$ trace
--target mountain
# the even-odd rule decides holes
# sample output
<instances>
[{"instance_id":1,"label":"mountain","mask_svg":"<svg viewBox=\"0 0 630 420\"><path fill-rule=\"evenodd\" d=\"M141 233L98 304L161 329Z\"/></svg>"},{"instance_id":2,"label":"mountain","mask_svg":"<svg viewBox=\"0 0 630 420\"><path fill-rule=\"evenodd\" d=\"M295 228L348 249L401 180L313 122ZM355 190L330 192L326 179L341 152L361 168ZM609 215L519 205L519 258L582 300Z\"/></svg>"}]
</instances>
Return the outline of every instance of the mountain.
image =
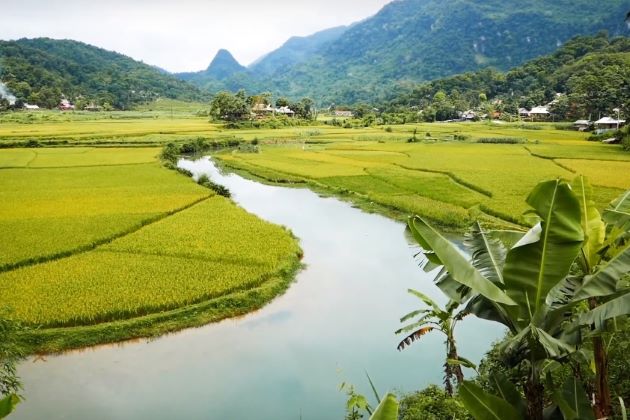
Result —
<instances>
[{"instance_id":1,"label":"mountain","mask_svg":"<svg viewBox=\"0 0 630 420\"><path fill-rule=\"evenodd\" d=\"M179 73L175 75L179 78L188 81L199 87L214 93L223 90L236 91L240 89L245 89L251 92L260 89L264 90L266 85L261 83L263 79L283 73L297 64L304 62L314 54L319 48L328 43L339 38L348 27L342 26L321 31L307 37L292 37L279 48L265 55L253 63L247 68L238 63L228 50L221 49L217 54L207 69L199 72Z\"/></svg>"},{"instance_id":2,"label":"mountain","mask_svg":"<svg viewBox=\"0 0 630 420\"><path fill-rule=\"evenodd\" d=\"M228 50L221 49L214 57L207 69L199 72L178 73L174 75L182 80L188 81L197 86L213 93L224 90L236 91L243 88L250 90L254 90L256 86L256 82L248 69L240 64Z\"/></svg>"},{"instance_id":3,"label":"mountain","mask_svg":"<svg viewBox=\"0 0 630 420\"><path fill-rule=\"evenodd\" d=\"M309 96L321 104L335 103L353 103L383 99L391 91L404 91L417 83L484 68L507 70L536 57L551 53L576 35L596 33L604 29L612 35L622 35L630 33L624 21L630 6L630 0L528 0L395 0L387 5L374 16L352 26L338 36L311 49L297 61L287 61L282 71L277 71L278 65L274 65L240 78L238 87L253 91L269 91L294 98Z\"/></svg>"},{"instance_id":4,"label":"mountain","mask_svg":"<svg viewBox=\"0 0 630 420\"><path fill-rule=\"evenodd\" d=\"M552 54L532 60L525 64L505 72L488 69L454 76L418 85L409 93L400 95L380 108L388 111L405 110L414 107L426 110L431 108L439 113L442 108L443 119L456 118L453 114L474 108L483 109L489 105L496 110L516 115L521 107L529 109L537 105L552 104L550 110L561 119L578 119L610 114L614 108L630 109L630 37L609 38L604 32L594 36L579 36L569 41ZM489 102L481 101L484 96Z\"/></svg>"},{"instance_id":5,"label":"mountain","mask_svg":"<svg viewBox=\"0 0 630 420\"><path fill-rule=\"evenodd\" d=\"M126 56L72 40L55 40L47 38L38 38L13 41L0 41L0 79L19 100L51 108L58 105L62 97L86 103L94 102L100 105L108 104L116 109L126 109L136 104L150 101L158 97L186 100L204 100L208 98L208 94L191 85L176 78L155 67L136 61Z\"/></svg>"},{"instance_id":6,"label":"mountain","mask_svg":"<svg viewBox=\"0 0 630 420\"><path fill-rule=\"evenodd\" d=\"M315 33L309 36L301 37L292 37L279 48L264 56L249 66L249 69L258 76L269 76L286 71L295 65L306 61L324 45L338 39L345 33L348 28L347 26L340 26Z\"/></svg>"}]
</instances>

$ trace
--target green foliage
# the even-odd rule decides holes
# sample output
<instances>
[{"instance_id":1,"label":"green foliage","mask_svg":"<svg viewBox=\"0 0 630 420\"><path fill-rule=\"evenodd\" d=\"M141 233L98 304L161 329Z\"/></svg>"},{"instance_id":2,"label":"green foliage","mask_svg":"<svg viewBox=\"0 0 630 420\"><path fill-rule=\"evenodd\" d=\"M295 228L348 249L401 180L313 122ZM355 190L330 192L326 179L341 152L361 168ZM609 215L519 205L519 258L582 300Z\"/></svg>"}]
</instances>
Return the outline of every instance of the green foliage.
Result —
<instances>
[{"instance_id":1,"label":"green foliage","mask_svg":"<svg viewBox=\"0 0 630 420\"><path fill-rule=\"evenodd\" d=\"M4 418L11 414L20 401L19 397L14 394L5 396L0 398L0 419Z\"/></svg>"},{"instance_id":2,"label":"green foliage","mask_svg":"<svg viewBox=\"0 0 630 420\"><path fill-rule=\"evenodd\" d=\"M463 112L471 108L477 108L487 113L498 111L517 116L519 107L529 108L554 101L551 111L556 119L562 120L583 118L610 113L615 108L624 106L628 109L628 95L624 88L630 81L630 42L627 38L609 38L604 32L596 36L579 36L569 41L552 54L531 61L504 73L489 69L453 76L417 86L410 92L397 94L386 109L397 110L404 106L414 106L425 110L424 120L448 120L450 115L440 115L439 109L454 109ZM487 93L494 105L491 111L478 97ZM563 93L562 97L556 97L555 93Z\"/></svg>"},{"instance_id":3,"label":"green foliage","mask_svg":"<svg viewBox=\"0 0 630 420\"><path fill-rule=\"evenodd\" d=\"M20 101L32 103L47 108L54 108L58 106L63 95L72 101L79 101L85 105L92 103L117 109L128 109L137 104L148 102L160 97L188 100L204 100L208 95L166 73L148 65L133 60L125 56L75 41L38 38L13 41L0 41L0 78Z\"/></svg>"},{"instance_id":4,"label":"green foliage","mask_svg":"<svg viewBox=\"0 0 630 420\"><path fill-rule=\"evenodd\" d=\"M205 175L200 176L197 182L198 184L203 186L212 190L217 194L230 199L231 195L229 189L224 186L215 183L209 179L207 175L203 174Z\"/></svg>"},{"instance_id":5,"label":"green foliage","mask_svg":"<svg viewBox=\"0 0 630 420\"><path fill-rule=\"evenodd\" d=\"M4 309L1 313L3 317L0 320L0 337L3 337L0 341L0 398L2 398L19 393L22 387L20 380L17 376L16 363L25 356L17 344L17 335L24 330L20 324L5 318L9 315ZM2 418L2 409L0 409L0 418ZM5 405L9 402L5 400Z\"/></svg>"},{"instance_id":6,"label":"green foliage","mask_svg":"<svg viewBox=\"0 0 630 420\"><path fill-rule=\"evenodd\" d=\"M484 68L509 69L541 55L552 53L559 43L564 43L575 35L607 30L613 34L623 34L625 29L620 17L627 13L627 0L611 0L603 3L585 0L553 2L486 1L455 0L447 2L436 0L404 0L390 3L374 16L356 24L309 52L304 59L290 60L274 71L258 71L255 64L250 72L237 72L227 80L216 79L199 81L199 85L210 89L214 92L224 89L268 90L292 98L309 96L324 104L336 103L355 104L362 102L373 102L405 92L411 84ZM479 86L474 88L474 102L479 103L481 92L491 99L495 91ZM437 119L450 119L446 116L453 111L446 106L437 106Z\"/></svg>"},{"instance_id":7,"label":"green foliage","mask_svg":"<svg viewBox=\"0 0 630 420\"><path fill-rule=\"evenodd\" d=\"M449 396L446 392L435 385L431 385L423 390L404 395L400 400L400 420L441 420L445 419L460 420L467 420L471 418L458 397Z\"/></svg>"},{"instance_id":8,"label":"green foliage","mask_svg":"<svg viewBox=\"0 0 630 420\"><path fill-rule=\"evenodd\" d=\"M460 387L460 396L466 407L476 419L526 418L543 419L545 388L541 380L543 373L556 362L566 362L578 356L577 350L583 343L579 331L581 325L601 332L607 321L630 315L630 288L624 280L630 270L628 238L630 192L626 192L604 212L609 234L603 238L605 228L590 198L590 189L584 178L577 178L573 189L560 180L543 182L534 188L527 201L539 223L524 235L516 232L502 232L501 241L490 242L478 225L474 227L470 239L464 243L469 248L470 260L449 250L454 247L418 217L410 219L409 226L427 259L426 271L443 266L436 278L437 285L451 298L467 302L466 311L483 318L501 323L509 328L511 334L499 350L510 368L524 367L525 383L521 383L527 402L527 410L516 411L522 405L521 397L507 378L495 377L488 378L492 387L499 391L497 396L472 383L466 382ZM560 392L552 391L551 399L566 418L590 418L592 408L579 381L570 376ZM495 293L489 293L488 283L498 286L513 300L508 302ZM596 347L595 361L597 376L608 375L597 362L602 358ZM573 271L578 257L583 261L582 278ZM589 301L587 312L572 312L577 305ZM597 403L597 412L607 412ZM513 245L508 251L502 241ZM548 388L553 390L555 385L549 380ZM603 395L604 390L597 388L598 396Z\"/></svg>"}]
</instances>

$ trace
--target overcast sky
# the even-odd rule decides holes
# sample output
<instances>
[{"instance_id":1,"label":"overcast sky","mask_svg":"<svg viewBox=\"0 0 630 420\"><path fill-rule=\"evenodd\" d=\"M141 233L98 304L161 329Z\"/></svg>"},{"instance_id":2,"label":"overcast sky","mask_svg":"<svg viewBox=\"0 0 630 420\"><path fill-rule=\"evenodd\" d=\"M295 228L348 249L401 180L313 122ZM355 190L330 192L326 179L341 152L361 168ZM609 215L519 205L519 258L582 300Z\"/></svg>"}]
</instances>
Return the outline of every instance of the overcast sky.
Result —
<instances>
[{"instance_id":1,"label":"overcast sky","mask_svg":"<svg viewBox=\"0 0 630 420\"><path fill-rule=\"evenodd\" d=\"M246 65L281 45L290 37L296 35L304 36L329 27L349 24L373 15L390 0L111 0L101 1L79 0L0 0L0 40L45 36L59 39L70 38L119 52L170 71L193 71L205 69L220 47L228 49L240 63Z\"/></svg>"}]
</instances>

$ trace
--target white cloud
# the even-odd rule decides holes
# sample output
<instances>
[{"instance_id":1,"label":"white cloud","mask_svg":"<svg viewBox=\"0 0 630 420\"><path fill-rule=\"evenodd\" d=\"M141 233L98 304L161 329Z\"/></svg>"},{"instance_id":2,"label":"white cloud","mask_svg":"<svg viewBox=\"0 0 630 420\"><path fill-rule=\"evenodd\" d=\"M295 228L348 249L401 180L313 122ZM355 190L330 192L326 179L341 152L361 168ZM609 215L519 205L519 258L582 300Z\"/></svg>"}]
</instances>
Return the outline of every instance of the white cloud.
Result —
<instances>
[{"instance_id":1,"label":"white cloud","mask_svg":"<svg viewBox=\"0 0 630 420\"><path fill-rule=\"evenodd\" d=\"M0 23L0 39L43 37L74 39L119 52L172 71L188 71L199 70L206 67L219 48L227 48L242 64L248 64L264 54L278 47L290 37L296 35L303 36L330 27L349 24L372 15L391 0L274 0L270 1L258 0L111 0L98 2L78 0L22 0L1 6Z\"/></svg>"}]
</instances>

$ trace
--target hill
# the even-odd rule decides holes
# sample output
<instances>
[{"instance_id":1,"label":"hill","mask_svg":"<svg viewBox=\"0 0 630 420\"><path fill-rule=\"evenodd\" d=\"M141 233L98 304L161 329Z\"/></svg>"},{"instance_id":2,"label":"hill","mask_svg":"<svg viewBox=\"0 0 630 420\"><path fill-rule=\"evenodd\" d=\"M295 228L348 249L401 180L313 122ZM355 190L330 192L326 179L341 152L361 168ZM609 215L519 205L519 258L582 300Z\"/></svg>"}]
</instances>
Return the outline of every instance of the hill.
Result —
<instances>
[{"instance_id":1,"label":"hill","mask_svg":"<svg viewBox=\"0 0 630 420\"><path fill-rule=\"evenodd\" d=\"M189 84L176 78L160 69L134 60L126 56L72 40L55 40L47 38L38 38L13 41L0 41L0 79L19 100L50 108L57 106L62 97L82 103L94 103L100 105L108 105L118 109L127 109L136 104L148 102L160 97L182 100L207 100L208 94Z\"/></svg>"},{"instance_id":2,"label":"hill","mask_svg":"<svg viewBox=\"0 0 630 420\"><path fill-rule=\"evenodd\" d=\"M463 74L418 85L409 94L399 94L385 108L390 109L416 107L424 109L428 107L450 109L462 111L481 106L484 98L493 103L493 108L515 115L520 107L530 108L534 106L553 103L551 109L557 118L567 119L610 114L614 108L630 109L630 37L609 38L604 32L596 36L582 36L572 39L552 54L538 58L504 73L489 69Z\"/></svg>"},{"instance_id":3,"label":"hill","mask_svg":"<svg viewBox=\"0 0 630 420\"><path fill-rule=\"evenodd\" d=\"M630 33L623 19L630 8L630 0L608 0L602 3L589 0L533 0L526 2L512 0L395 0L374 16L352 26L339 35L308 50L297 60L282 62L282 54L276 53L274 59L281 64L266 68L263 62L275 62L268 57L253 67L246 77L240 77L232 86L249 90L265 90L294 98L309 96L321 104L338 103L353 103L381 99L393 89L403 90L419 82L433 80L469 71L490 68L504 71L518 66L534 58L551 53L575 36L596 33L604 29L612 35L621 35ZM282 53L291 49L285 44ZM204 87L213 85L206 80Z\"/></svg>"},{"instance_id":4,"label":"hill","mask_svg":"<svg viewBox=\"0 0 630 420\"><path fill-rule=\"evenodd\" d=\"M264 56L252 64L249 68L252 72L259 76L270 76L285 72L295 65L303 62L307 60L321 48L325 45L338 39L347 31L348 27L344 26L340 26L315 33L309 36L301 37L292 37L279 48Z\"/></svg>"}]
</instances>

